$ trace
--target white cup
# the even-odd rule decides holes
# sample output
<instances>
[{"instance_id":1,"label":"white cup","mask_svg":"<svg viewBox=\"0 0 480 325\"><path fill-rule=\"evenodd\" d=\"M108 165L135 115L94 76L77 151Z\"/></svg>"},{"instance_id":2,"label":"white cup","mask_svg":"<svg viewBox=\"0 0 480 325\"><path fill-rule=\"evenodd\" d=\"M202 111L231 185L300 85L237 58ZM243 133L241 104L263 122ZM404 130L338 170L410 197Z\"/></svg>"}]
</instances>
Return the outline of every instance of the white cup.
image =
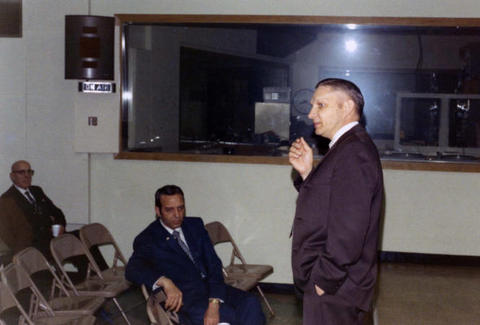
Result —
<instances>
[{"instance_id":1,"label":"white cup","mask_svg":"<svg viewBox=\"0 0 480 325\"><path fill-rule=\"evenodd\" d=\"M61 226L60 224L55 224L53 225L52 226L52 233L53 237L57 237L58 236L60 232Z\"/></svg>"},{"instance_id":2,"label":"white cup","mask_svg":"<svg viewBox=\"0 0 480 325\"><path fill-rule=\"evenodd\" d=\"M217 324L219 325L230 325L230 323L222 322L220 323Z\"/></svg>"}]
</instances>

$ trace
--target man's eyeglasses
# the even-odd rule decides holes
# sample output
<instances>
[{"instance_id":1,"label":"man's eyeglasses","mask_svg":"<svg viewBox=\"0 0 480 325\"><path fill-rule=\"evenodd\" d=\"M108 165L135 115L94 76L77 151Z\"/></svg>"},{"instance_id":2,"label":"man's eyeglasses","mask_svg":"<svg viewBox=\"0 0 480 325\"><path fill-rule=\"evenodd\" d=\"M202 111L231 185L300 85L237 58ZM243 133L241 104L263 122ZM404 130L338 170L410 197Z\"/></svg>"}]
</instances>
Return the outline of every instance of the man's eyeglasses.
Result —
<instances>
[{"instance_id":1,"label":"man's eyeglasses","mask_svg":"<svg viewBox=\"0 0 480 325\"><path fill-rule=\"evenodd\" d=\"M24 175L33 176L34 174L34 170L29 169L27 170L15 170L11 172L18 174L19 175L26 176Z\"/></svg>"}]
</instances>

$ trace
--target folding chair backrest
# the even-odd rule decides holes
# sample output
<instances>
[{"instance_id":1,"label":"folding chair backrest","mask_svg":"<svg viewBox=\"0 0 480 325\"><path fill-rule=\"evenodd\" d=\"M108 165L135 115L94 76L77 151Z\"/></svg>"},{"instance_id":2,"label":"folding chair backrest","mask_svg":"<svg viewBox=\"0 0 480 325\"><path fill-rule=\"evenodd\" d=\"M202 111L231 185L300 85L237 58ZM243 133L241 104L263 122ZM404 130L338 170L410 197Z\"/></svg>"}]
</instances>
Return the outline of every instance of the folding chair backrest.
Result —
<instances>
[{"instance_id":1,"label":"folding chair backrest","mask_svg":"<svg viewBox=\"0 0 480 325\"><path fill-rule=\"evenodd\" d=\"M232 238L229 233L225 226L221 223L217 221L215 221L205 225L205 229L206 228L211 240L213 245L220 243L228 242L232 242Z\"/></svg>"},{"instance_id":2,"label":"folding chair backrest","mask_svg":"<svg viewBox=\"0 0 480 325\"><path fill-rule=\"evenodd\" d=\"M15 264L20 265L30 276L38 272L46 270L50 270L48 266L47 261L40 251L32 247L28 247L14 255L13 259Z\"/></svg>"},{"instance_id":3,"label":"folding chair backrest","mask_svg":"<svg viewBox=\"0 0 480 325\"><path fill-rule=\"evenodd\" d=\"M122 263L126 264L127 262L125 258L119 248L115 240L107 228L103 225L99 223L93 223L83 226L80 230L80 237L85 246L89 249L93 246L112 245L115 250L115 258L118 258Z\"/></svg>"},{"instance_id":4,"label":"folding chair backrest","mask_svg":"<svg viewBox=\"0 0 480 325\"><path fill-rule=\"evenodd\" d=\"M50 243L51 252L57 264L59 261L62 265L66 259L76 256L86 255L86 251L83 245L80 240L73 235L69 234L64 234L52 239Z\"/></svg>"},{"instance_id":5,"label":"folding chair backrest","mask_svg":"<svg viewBox=\"0 0 480 325\"><path fill-rule=\"evenodd\" d=\"M87 272L87 280L90 276L92 269L96 276L103 280L101 273L88 250L78 238L70 234L64 234L52 239L50 242L50 249L53 257L62 275L62 279L67 288L68 289L73 291L75 295L79 295L71 279L66 272L64 265L67 259L76 256L85 256L88 260L89 264Z\"/></svg>"},{"instance_id":6,"label":"folding chair backrest","mask_svg":"<svg viewBox=\"0 0 480 325\"><path fill-rule=\"evenodd\" d=\"M4 311L10 308L15 307L16 307L16 302L14 298L11 293L10 293L6 284L2 282L0 282L0 314Z\"/></svg>"},{"instance_id":7,"label":"folding chair backrest","mask_svg":"<svg viewBox=\"0 0 480 325\"><path fill-rule=\"evenodd\" d=\"M14 264L10 264L1 270L0 283L0 313L9 308L16 306L21 313L24 319L28 323L34 325L29 314L36 313L32 308L36 308L32 303L42 303L47 305L46 301L33 284L25 271ZM15 296L20 291L28 288L34 296L30 300L30 309L28 314ZM52 314L51 309L47 309L48 314Z\"/></svg>"},{"instance_id":8,"label":"folding chair backrest","mask_svg":"<svg viewBox=\"0 0 480 325\"><path fill-rule=\"evenodd\" d=\"M34 325L30 318L21 305L18 301L8 285L0 281L0 314L6 310L15 307L19 310L25 321L30 325ZM5 324L2 319L2 321L0 324ZM20 320L18 323L21 324Z\"/></svg>"},{"instance_id":9,"label":"folding chair backrest","mask_svg":"<svg viewBox=\"0 0 480 325\"><path fill-rule=\"evenodd\" d=\"M2 281L6 283L14 295L20 291L27 288L32 288L32 283L25 271L19 268L14 264L8 264L2 271Z\"/></svg>"},{"instance_id":10,"label":"folding chair backrest","mask_svg":"<svg viewBox=\"0 0 480 325\"><path fill-rule=\"evenodd\" d=\"M60 293L66 296L70 296L70 294L66 288L63 285L61 281L58 277L53 266L49 263L39 250L33 247L28 247L14 255L13 259L13 263L20 267L29 275L31 279L34 274L41 271L49 271L53 278L50 296L53 297L56 289L60 289Z\"/></svg>"},{"instance_id":11,"label":"folding chair backrest","mask_svg":"<svg viewBox=\"0 0 480 325\"><path fill-rule=\"evenodd\" d=\"M204 225L208 233L212 243L214 245L221 243L230 243L232 246L232 253L230 261L230 264L233 264L235 257L239 258L244 265L246 263L235 242L225 226L221 222L215 221Z\"/></svg>"},{"instance_id":12,"label":"folding chair backrest","mask_svg":"<svg viewBox=\"0 0 480 325\"><path fill-rule=\"evenodd\" d=\"M80 236L81 240L85 243L87 247L92 247L90 246L97 245L110 244L114 242L114 240L111 234L106 227L99 223L92 223L83 226L80 230Z\"/></svg>"}]
</instances>

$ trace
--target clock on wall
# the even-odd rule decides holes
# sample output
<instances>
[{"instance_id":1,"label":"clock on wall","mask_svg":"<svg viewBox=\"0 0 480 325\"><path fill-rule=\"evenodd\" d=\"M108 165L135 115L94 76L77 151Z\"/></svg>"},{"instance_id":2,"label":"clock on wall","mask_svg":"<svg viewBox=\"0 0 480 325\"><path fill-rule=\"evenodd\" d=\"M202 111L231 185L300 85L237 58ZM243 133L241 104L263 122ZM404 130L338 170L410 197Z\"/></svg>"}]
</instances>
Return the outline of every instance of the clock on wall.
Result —
<instances>
[{"instance_id":1,"label":"clock on wall","mask_svg":"<svg viewBox=\"0 0 480 325\"><path fill-rule=\"evenodd\" d=\"M292 112L293 115L308 115L309 111L310 111L311 107L310 101L314 92L312 89L303 88L305 89L300 89L294 92L292 98L293 111Z\"/></svg>"},{"instance_id":2,"label":"clock on wall","mask_svg":"<svg viewBox=\"0 0 480 325\"><path fill-rule=\"evenodd\" d=\"M310 101L314 92L312 89L303 88L293 92L292 97L291 124L290 122L290 141L294 141L296 139L300 137L304 137L306 141L312 144L313 142L312 136L313 134L313 123L308 117L311 107Z\"/></svg>"}]
</instances>

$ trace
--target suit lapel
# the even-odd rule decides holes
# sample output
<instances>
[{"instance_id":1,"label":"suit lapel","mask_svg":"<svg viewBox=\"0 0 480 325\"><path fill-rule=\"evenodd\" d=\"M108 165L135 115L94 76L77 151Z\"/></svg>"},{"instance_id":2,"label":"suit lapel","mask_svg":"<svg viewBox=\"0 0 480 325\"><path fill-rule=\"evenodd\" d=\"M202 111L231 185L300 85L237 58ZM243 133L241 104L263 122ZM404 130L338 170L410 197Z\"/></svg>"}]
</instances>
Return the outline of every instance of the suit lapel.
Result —
<instances>
[{"instance_id":1,"label":"suit lapel","mask_svg":"<svg viewBox=\"0 0 480 325\"><path fill-rule=\"evenodd\" d=\"M190 252L195 260L198 261L199 259L200 252L199 251L199 246L195 239L200 238L193 233L193 229L191 228L189 223L185 219L182 225L182 230L185 237L185 239L190 250Z\"/></svg>"},{"instance_id":2,"label":"suit lapel","mask_svg":"<svg viewBox=\"0 0 480 325\"><path fill-rule=\"evenodd\" d=\"M176 240L161 224L159 220L157 222L157 230L159 238L166 243L166 245L178 254L183 256L190 261L191 261L187 254L185 252L180 246ZM191 253L193 255L194 259L198 260L198 250L194 248L196 246L192 241L193 236L188 226L187 227L184 222L182 225L182 230L186 240Z\"/></svg>"},{"instance_id":3,"label":"suit lapel","mask_svg":"<svg viewBox=\"0 0 480 325\"><path fill-rule=\"evenodd\" d=\"M22 209L24 210L26 215L30 215L34 213L34 208L33 206L27 199L16 187L12 185L10 189L12 195L21 208Z\"/></svg>"},{"instance_id":4,"label":"suit lapel","mask_svg":"<svg viewBox=\"0 0 480 325\"><path fill-rule=\"evenodd\" d=\"M320 162L316 165L313 171L309 174L308 179L311 175L315 174L316 170L318 170L322 163L326 160L329 155L333 154L336 150L341 144L343 142L356 132L358 132L364 128L359 124L357 124L341 136L335 143L327 152L323 157Z\"/></svg>"},{"instance_id":5,"label":"suit lapel","mask_svg":"<svg viewBox=\"0 0 480 325\"><path fill-rule=\"evenodd\" d=\"M173 236L164 228L160 222L160 220L156 220L158 221L155 221L156 226L155 227L156 237L157 237L159 241L164 243L174 251L179 254L183 254L186 255L178 244Z\"/></svg>"}]
</instances>

